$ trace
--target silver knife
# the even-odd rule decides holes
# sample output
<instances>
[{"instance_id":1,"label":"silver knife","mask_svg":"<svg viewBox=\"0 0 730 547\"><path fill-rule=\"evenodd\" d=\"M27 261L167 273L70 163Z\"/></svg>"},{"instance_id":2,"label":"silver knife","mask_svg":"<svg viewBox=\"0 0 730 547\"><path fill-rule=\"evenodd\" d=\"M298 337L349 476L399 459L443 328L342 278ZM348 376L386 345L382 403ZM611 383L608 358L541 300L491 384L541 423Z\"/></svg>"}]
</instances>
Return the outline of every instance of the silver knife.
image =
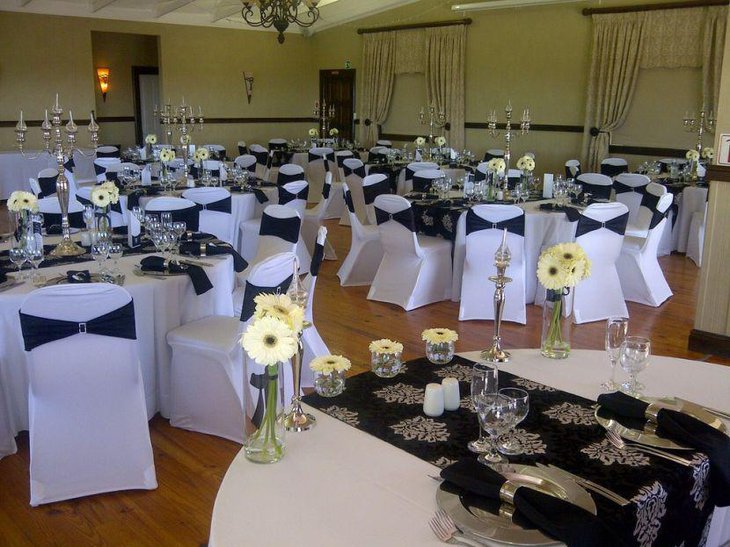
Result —
<instances>
[{"instance_id":1,"label":"silver knife","mask_svg":"<svg viewBox=\"0 0 730 547\"><path fill-rule=\"evenodd\" d=\"M656 415L661 408L665 408L681 412L697 419L721 431L725 431L726 427L719 418L730 419L730 415L714 409L709 409L694 402L677 397L664 397L658 399L644 400L650 403L647 409L647 418L656 422Z\"/></svg>"},{"instance_id":2,"label":"silver knife","mask_svg":"<svg viewBox=\"0 0 730 547\"><path fill-rule=\"evenodd\" d=\"M547 473L554 473L556 477L560 477L571 480L584 487L620 505L624 506L631 503L629 500L612 491L607 488L582 477L569 472L551 464L547 466L539 463L536 465Z\"/></svg>"},{"instance_id":3,"label":"silver knife","mask_svg":"<svg viewBox=\"0 0 730 547\"><path fill-rule=\"evenodd\" d=\"M683 399L678 397L674 397L674 400L678 402L683 404L688 410L692 410L695 407L703 410L718 417L728 420L730 420L730 413L695 403L691 401Z\"/></svg>"},{"instance_id":4,"label":"silver knife","mask_svg":"<svg viewBox=\"0 0 730 547\"><path fill-rule=\"evenodd\" d=\"M184 259L177 259L176 261L181 264L185 264L190 265L202 267L210 267L215 266L211 263L201 261L193 260L186 258L182 258Z\"/></svg>"}]
</instances>

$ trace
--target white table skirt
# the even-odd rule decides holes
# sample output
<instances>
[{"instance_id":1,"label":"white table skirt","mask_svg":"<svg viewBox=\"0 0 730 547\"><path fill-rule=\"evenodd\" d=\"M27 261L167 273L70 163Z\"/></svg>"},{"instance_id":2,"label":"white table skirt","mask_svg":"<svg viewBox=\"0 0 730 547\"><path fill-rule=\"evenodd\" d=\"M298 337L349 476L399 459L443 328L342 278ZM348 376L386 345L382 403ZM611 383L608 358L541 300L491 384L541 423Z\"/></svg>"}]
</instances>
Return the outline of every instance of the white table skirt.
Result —
<instances>
[{"instance_id":1,"label":"white table skirt","mask_svg":"<svg viewBox=\"0 0 730 547\"><path fill-rule=\"evenodd\" d=\"M209 543L211 547L247 545L273 546L290 545L346 546L409 546L442 545L430 531L427 522L437 508L435 500L436 482L427 476L439 474L438 467L313 409L307 409L317 416L317 427L311 432L287 435L287 453L281 462L271 465L253 464L239 453L227 471L218 493L213 511ZM649 368L640 375L647 388L647 395L675 395L730 412L730 368L700 362L653 356ZM604 351L574 350L566 361L551 361L540 356L538 350L513 350L513 362L503 367L505 371L592 399L599 394L599 385L609 373ZM715 511L708 546L717 546L730 539L730 512L726 509ZM478 352L463 354L468 358L478 358Z\"/></svg>"},{"instance_id":2,"label":"white table skirt","mask_svg":"<svg viewBox=\"0 0 730 547\"><path fill-rule=\"evenodd\" d=\"M708 194L708 188L704 187L687 187L681 192L678 207L678 216L672 231L673 239L673 249L684 254L687 250L687 244L689 235L689 231L692 215L696 212L704 212Z\"/></svg>"},{"instance_id":3,"label":"white table skirt","mask_svg":"<svg viewBox=\"0 0 730 547\"><path fill-rule=\"evenodd\" d=\"M7 200L12 192L17 190L30 191L29 178L36 178L41 169L58 167L55 161L49 154L42 154L36 159L25 158L17 151L0 152L0 199ZM93 164L94 156L88 157L76 153L74 157L75 163L74 174L78 182L95 179ZM26 154L31 155L37 154L37 151L27 151Z\"/></svg>"},{"instance_id":4,"label":"white table skirt","mask_svg":"<svg viewBox=\"0 0 730 547\"><path fill-rule=\"evenodd\" d=\"M166 341L166 334L178 326L211 315L233 315L232 291L234 287L234 272L231 256L202 259L215 265L204 268L214 288L202 295L196 295L188 275L172 276L164 280L132 275L132 269L145 255L137 255L121 259L119 264L126 277L124 287L134 299L136 326L148 414L150 418L159 410L163 416L170 416L170 349ZM28 429L28 376L18 313L25 296L34 289L28 282L0 294L0 332L2 336L0 347L0 406L4 403L5 421L3 425L3 412L0 407L0 455L4 446L20 431ZM72 269L96 271L94 262L41 269L42 274L49 278ZM103 355L99 363L103 366Z\"/></svg>"}]
</instances>

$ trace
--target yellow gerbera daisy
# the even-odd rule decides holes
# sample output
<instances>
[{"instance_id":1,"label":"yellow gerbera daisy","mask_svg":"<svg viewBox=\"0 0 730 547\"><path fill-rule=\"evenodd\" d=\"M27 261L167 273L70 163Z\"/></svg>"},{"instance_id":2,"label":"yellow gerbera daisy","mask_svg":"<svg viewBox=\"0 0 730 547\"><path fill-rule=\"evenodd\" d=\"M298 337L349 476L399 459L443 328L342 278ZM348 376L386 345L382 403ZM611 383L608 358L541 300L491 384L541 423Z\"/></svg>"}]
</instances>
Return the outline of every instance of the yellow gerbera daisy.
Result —
<instances>
[{"instance_id":1,"label":"yellow gerbera daisy","mask_svg":"<svg viewBox=\"0 0 730 547\"><path fill-rule=\"evenodd\" d=\"M294 355L297 349L298 342L295 335L285 323L273 317L261 317L250 324L241 339L241 345L251 358L261 364L269 366L288 360Z\"/></svg>"}]
</instances>

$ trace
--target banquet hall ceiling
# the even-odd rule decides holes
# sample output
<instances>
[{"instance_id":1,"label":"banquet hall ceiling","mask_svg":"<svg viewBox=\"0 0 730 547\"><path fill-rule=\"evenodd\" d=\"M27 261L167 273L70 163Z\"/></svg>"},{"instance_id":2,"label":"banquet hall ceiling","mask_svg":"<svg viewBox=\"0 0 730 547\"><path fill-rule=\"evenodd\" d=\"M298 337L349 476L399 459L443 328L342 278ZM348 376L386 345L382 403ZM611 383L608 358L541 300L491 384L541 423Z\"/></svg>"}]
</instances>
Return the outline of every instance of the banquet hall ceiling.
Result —
<instances>
[{"instance_id":1,"label":"banquet hall ceiling","mask_svg":"<svg viewBox=\"0 0 730 547\"><path fill-rule=\"evenodd\" d=\"M0 10L45 14L100 18L232 28L251 29L241 18L241 0L0 0ZM418 0L320 0L320 20L307 33L312 33L399 6L414 2ZM300 28L292 26L289 32L300 32Z\"/></svg>"}]
</instances>

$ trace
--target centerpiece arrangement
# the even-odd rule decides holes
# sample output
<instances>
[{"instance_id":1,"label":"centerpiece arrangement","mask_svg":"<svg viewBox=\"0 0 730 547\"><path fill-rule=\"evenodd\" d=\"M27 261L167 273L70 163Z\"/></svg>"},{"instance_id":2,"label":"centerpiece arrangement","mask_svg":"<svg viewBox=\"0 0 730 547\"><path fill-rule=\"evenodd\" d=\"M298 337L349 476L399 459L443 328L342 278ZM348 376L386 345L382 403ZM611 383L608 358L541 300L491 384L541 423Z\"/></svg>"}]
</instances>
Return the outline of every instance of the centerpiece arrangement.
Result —
<instances>
[{"instance_id":1,"label":"centerpiece arrangement","mask_svg":"<svg viewBox=\"0 0 730 547\"><path fill-rule=\"evenodd\" d=\"M204 147L196 149L194 155L194 159L198 164L198 179L203 179L204 167L204 161L208 160L210 156L209 150Z\"/></svg>"},{"instance_id":2,"label":"centerpiece arrangement","mask_svg":"<svg viewBox=\"0 0 730 547\"><path fill-rule=\"evenodd\" d=\"M519 170L521 170L524 177L530 177L535 168L535 160L531 156L525 155L518 159L516 166Z\"/></svg>"},{"instance_id":3,"label":"centerpiece arrangement","mask_svg":"<svg viewBox=\"0 0 730 547\"><path fill-rule=\"evenodd\" d=\"M94 187L90 194L91 201L97 210L95 212L95 227L96 233L111 233L111 221L109 212L111 205L119 203L119 190L113 181L108 181ZM95 239L92 236L92 241Z\"/></svg>"},{"instance_id":4,"label":"centerpiece arrangement","mask_svg":"<svg viewBox=\"0 0 730 547\"><path fill-rule=\"evenodd\" d=\"M457 332L453 330L445 328L431 328L422 331L422 340L426 342L426 356L429 361L435 364L444 364L450 362L453 358L455 347L455 343L459 337Z\"/></svg>"},{"instance_id":5,"label":"centerpiece arrangement","mask_svg":"<svg viewBox=\"0 0 730 547\"><path fill-rule=\"evenodd\" d=\"M686 152L685 158L690 161L690 181L694 183L698 180L698 167L700 156L700 152L695 149L691 149Z\"/></svg>"},{"instance_id":6,"label":"centerpiece arrangement","mask_svg":"<svg viewBox=\"0 0 730 547\"><path fill-rule=\"evenodd\" d=\"M13 191L10 196L7 203L8 210L12 213L14 213L16 230L15 231L15 240L19 241L27 235L29 231L33 230L31 218L31 214L38 212L38 199L34 194L24 191Z\"/></svg>"},{"instance_id":7,"label":"centerpiece arrangement","mask_svg":"<svg viewBox=\"0 0 730 547\"><path fill-rule=\"evenodd\" d=\"M546 288L546 296L543 308L543 315L541 341L541 354L546 357L556 359L567 358L570 352L570 331L571 315L566 305L565 298L570 292L571 288L590 276L591 261L580 245L576 243L561 243L543 251L538 261L537 275L539 282Z\"/></svg>"},{"instance_id":8,"label":"centerpiece arrangement","mask_svg":"<svg viewBox=\"0 0 730 547\"><path fill-rule=\"evenodd\" d=\"M351 364L350 360L340 355L324 355L326 356L316 357L310 363L310 368L315 374L314 387L316 392L323 397L333 397L342 393L345 388L345 372L351 368Z\"/></svg>"},{"instance_id":9,"label":"centerpiece arrangement","mask_svg":"<svg viewBox=\"0 0 730 547\"><path fill-rule=\"evenodd\" d=\"M152 146L158 143L158 138L156 134L147 134L144 141L145 145L144 153L145 151L145 157L152 157Z\"/></svg>"},{"instance_id":10,"label":"centerpiece arrangement","mask_svg":"<svg viewBox=\"0 0 730 547\"><path fill-rule=\"evenodd\" d=\"M371 353L371 370L378 376L386 378L391 378L398 374L402 366L402 360L403 344L387 339L381 339L370 342L369 349Z\"/></svg>"},{"instance_id":11,"label":"centerpiece arrangement","mask_svg":"<svg viewBox=\"0 0 730 547\"><path fill-rule=\"evenodd\" d=\"M169 163L175 159L176 157L174 150L170 148L165 148L160 151L159 158L161 165L161 175L160 179L163 184L167 183L169 179Z\"/></svg>"}]
</instances>

